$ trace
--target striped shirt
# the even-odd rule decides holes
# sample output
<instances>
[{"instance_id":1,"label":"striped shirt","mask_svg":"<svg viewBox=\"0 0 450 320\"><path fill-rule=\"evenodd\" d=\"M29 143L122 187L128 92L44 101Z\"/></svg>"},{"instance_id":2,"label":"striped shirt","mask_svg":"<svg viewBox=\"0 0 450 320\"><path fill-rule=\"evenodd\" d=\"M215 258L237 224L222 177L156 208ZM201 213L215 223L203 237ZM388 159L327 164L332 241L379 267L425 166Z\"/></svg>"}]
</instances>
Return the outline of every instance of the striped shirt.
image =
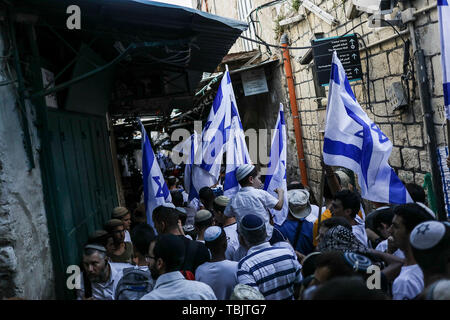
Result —
<instances>
[{"instance_id":1,"label":"striped shirt","mask_svg":"<svg viewBox=\"0 0 450 320\"><path fill-rule=\"evenodd\" d=\"M294 284L298 284L302 281L301 266L294 255L293 257L291 251L285 248L275 247L271 246L269 242L265 242L249 249L247 255L239 261L237 274L239 283L251 286L256 288L264 295L267 300L290 300L294 299Z\"/></svg>"}]
</instances>

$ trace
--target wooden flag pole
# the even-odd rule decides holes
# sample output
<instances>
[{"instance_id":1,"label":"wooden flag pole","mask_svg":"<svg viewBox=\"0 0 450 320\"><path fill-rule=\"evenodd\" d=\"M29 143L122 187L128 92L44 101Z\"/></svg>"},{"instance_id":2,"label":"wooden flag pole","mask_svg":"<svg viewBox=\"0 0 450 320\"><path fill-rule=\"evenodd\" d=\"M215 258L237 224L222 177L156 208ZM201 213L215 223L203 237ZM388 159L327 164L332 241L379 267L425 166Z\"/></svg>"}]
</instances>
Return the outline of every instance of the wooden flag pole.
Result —
<instances>
[{"instance_id":1,"label":"wooden flag pole","mask_svg":"<svg viewBox=\"0 0 450 320\"><path fill-rule=\"evenodd\" d=\"M319 231L320 229L322 212L323 202L324 185L325 181L325 170L323 166L322 165L321 174L320 188L319 205L318 221L317 230L317 235L319 235ZM324 136L324 133L321 133L321 141L319 141L320 145L321 160L322 162L323 156L323 144L322 144Z\"/></svg>"}]
</instances>

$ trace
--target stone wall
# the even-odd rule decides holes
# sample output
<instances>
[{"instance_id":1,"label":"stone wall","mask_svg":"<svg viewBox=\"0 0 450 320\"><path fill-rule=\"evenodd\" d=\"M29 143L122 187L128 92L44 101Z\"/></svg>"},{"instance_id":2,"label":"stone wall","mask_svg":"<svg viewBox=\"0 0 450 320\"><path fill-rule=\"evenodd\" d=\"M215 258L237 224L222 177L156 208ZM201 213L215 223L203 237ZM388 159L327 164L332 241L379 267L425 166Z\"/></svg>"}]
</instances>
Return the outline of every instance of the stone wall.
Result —
<instances>
[{"instance_id":1,"label":"stone wall","mask_svg":"<svg viewBox=\"0 0 450 320\"><path fill-rule=\"evenodd\" d=\"M367 23L363 23L352 31L351 29L368 19L368 13L363 13L351 20L346 19L345 11L349 1L329 1L314 0L313 2L336 18L340 23L336 26L331 26L312 13L300 7L298 13L291 8L290 1L261 9L258 16L260 23L260 37L270 44L278 44L279 40L274 35L276 21L283 17L291 17L299 13L305 13L308 19L286 26L283 31L289 36L291 46L308 46L315 32L324 32L325 37L339 36L347 32L360 34L368 48L371 108L368 104L366 73L366 51L360 40L360 52L364 79L350 83L359 103L369 116L389 138L394 145L389 162L400 178L407 182L413 182L422 185L425 173L430 172L429 157L426 144L427 140L423 123L423 116L416 81L409 81L412 103L402 112L391 113L387 110L386 90L393 81L400 81L403 70L403 40L399 36L371 47L371 44L396 34L391 27L375 28L368 28ZM318 101L313 79L313 69L311 65L300 65L299 60L307 50L290 50L298 105L301 121L308 176L311 185L316 191L320 182L320 157L322 141L319 127L323 127L324 110ZM425 52L433 110L433 114L438 146L447 145L443 99L439 33L437 21L437 11L435 7L416 17L415 26L418 42ZM432 0L418 0L413 3L417 10L434 3ZM288 167L292 173L298 170L298 163L291 155ZM255 7L268 1L253 1ZM279 81L284 84L287 96L287 86L283 76ZM279 49L271 49L273 54L281 55ZM409 32L402 36L405 40L409 38ZM287 152L295 152L295 148L290 148ZM232 50L240 49L238 43ZM265 46L260 46L261 51L266 51ZM296 143L294 138L290 143ZM219 16L223 12L217 12Z\"/></svg>"},{"instance_id":2,"label":"stone wall","mask_svg":"<svg viewBox=\"0 0 450 320\"><path fill-rule=\"evenodd\" d=\"M0 86L0 299L8 297L18 297L28 299L49 299L54 298L54 278L45 210L44 205L41 175L39 164L39 144L35 122L35 114L31 105L26 106L29 127L31 131L31 139L35 168L29 171L27 158L23 142L23 132L20 125L18 108L16 104L16 90L12 85ZM5 72L5 60L1 61L0 82L16 77ZM3 52L3 40L0 38L0 52Z\"/></svg>"}]
</instances>

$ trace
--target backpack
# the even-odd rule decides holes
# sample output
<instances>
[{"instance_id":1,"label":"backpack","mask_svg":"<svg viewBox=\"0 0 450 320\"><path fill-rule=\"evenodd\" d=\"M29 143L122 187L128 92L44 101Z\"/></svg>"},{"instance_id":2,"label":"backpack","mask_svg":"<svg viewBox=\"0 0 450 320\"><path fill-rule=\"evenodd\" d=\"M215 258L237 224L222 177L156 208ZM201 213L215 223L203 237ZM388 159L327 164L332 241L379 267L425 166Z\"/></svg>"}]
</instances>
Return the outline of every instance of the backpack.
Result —
<instances>
[{"instance_id":1,"label":"backpack","mask_svg":"<svg viewBox=\"0 0 450 320\"><path fill-rule=\"evenodd\" d=\"M139 300L143 296L150 292L153 288L153 283L150 272L149 270L145 271L134 267L123 269L123 277L119 281L116 287L114 298L116 300Z\"/></svg>"}]
</instances>

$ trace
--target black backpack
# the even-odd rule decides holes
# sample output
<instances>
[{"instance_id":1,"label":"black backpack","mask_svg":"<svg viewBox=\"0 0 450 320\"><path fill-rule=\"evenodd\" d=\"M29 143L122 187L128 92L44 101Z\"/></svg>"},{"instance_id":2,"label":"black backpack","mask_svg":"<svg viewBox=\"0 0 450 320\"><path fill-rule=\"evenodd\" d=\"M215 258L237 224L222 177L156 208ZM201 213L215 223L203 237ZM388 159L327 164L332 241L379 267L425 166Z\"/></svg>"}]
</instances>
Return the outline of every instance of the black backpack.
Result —
<instances>
[{"instance_id":1,"label":"black backpack","mask_svg":"<svg viewBox=\"0 0 450 320\"><path fill-rule=\"evenodd\" d=\"M138 300L148 293L152 290L154 284L149 270L145 271L134 267L123 269L123 277L119 281L116 287L114 298L116 300Z\"/></svg>"}]
</instances>

